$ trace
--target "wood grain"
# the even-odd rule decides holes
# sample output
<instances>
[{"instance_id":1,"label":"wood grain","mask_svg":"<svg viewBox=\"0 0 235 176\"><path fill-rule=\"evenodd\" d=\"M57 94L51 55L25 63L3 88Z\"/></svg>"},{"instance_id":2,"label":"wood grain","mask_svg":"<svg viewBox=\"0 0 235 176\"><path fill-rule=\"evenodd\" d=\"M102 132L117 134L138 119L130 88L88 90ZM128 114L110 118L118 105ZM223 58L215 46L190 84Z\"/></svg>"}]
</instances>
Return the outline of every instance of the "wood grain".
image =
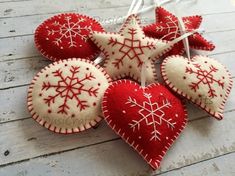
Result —
<instances>
[{"instance_id":1,"label":"wood grain","mask_svg":"<svg viewBox=\"0 0 235 176\"><path fill-rule=\"evenodd\" d=\"M233 176L235 172L234 164L235 140L235 121L234 117L235 109L235 89L233 89L226 105L224 120L218 121L210 117L204 112L198 109L193 105L187 104L190 122L180 138L176 142L166 156L159 171L152 172L142 159L109 128L103 121L97 129L91 129L80 134L68 135L58 135L46 130L31 119L26 107L26 98L28 85L35 74L42 68L51 62L43 58L34 47L33 34L36 27L45 19L59 12L78 12L93 16L103 23L106 19L122 16L126 14L131 1L121 0L117 1L105 0L90 1L84 0L48 0L44 1L32 0L1 0L0 5L0 101L1 105L0 112L0 176L54 175L144 175L183 176L187 175L194 176L204 175L213 176ZM235 80L235 47L234 43L235 39L235 0L216 1L212 0L197 1L185 1L176 5L182 16L193 14L202 14L204 19L201 28L206 30L205 37L215 43L216 49L212 52L199 52L203 54L208 54L228 67ZM154 22L154 12L151 11L142 15L143 24ZM108 31L117 30L120 25L105 26ZM164 6L169 10L174 11L175 3ZM145 6L150 4L152 0L146 0Z\"/></svg>"},{"instance_id":2,"label":"wood grain","mask_svg":"<svg viewBox=\"0 0 235 176\"><path fill-rule=\"evenodd\" d=\"M154 173L151 170L139 155L135 152L124 142L120 140L107 141L100 144L79 148L66 152L53 154L35 158L30 160L0 168L0 172L8 170L13 167L16 173L25 169L30 173L43 167L43 173L46 174L47 169L53 173L65 171L67 175L110 175L114 173L118 175L126 175L155 174L172 170L186 166L212 158L235 152L235 145L234 138L230 137L235 133L234 122L235 124L234 112L226 113L226 118L222 121L219 122L211 118L206 118L193 121L189 123L182 135L168 152L162 163L162 167ZM54 135L53 144L49 139L46 143L41 141L39 136L36 140L24 141L30 146L34 146L34 151L46 150L49 152L53 148L60 148L62 144L55 142L60 139L66 145L73 138ZM12 154L5 158L11 158L12 161L21 159L16 155L16 151L25 155L22 150L27 150L28 155L35 152L28 151L29 147L20 149L13 147L10 150ZM105 137L108 135L115 136L108 127L104 125L105 133L100 133L99 128L93 135L89 132L90 136L90 140L87 139L87 142L94 140L92 136L96 134L96 140L101 136ZM28 132L19 129L17 137L20 138L26 136L32 131L28 128ZM86 138L79 136L72 142L82 143ZM43 130L41 135L49 135ZM6 164L7 159L3 160ZM16 144L19 141L15 141Z\"/></svg>"}]
</instances>

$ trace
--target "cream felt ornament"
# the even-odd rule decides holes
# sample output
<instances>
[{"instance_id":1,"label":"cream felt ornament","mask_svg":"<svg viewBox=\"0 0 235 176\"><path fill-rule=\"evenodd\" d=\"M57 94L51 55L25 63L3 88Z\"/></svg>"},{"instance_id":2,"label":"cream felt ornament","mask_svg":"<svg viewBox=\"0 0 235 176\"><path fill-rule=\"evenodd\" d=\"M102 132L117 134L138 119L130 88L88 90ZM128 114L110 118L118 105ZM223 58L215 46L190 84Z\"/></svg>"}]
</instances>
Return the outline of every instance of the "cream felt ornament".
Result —
<instances>
[{"instance_id":1,"label":"cream felt ornament","mask_svg":"<svg viewBox=\"0 0 235 176\"><path fill-rule=\"evenodd\" d=\"M200 107L206 111L211 115L218 119L223 119L223 114L224 106L227 98L231 90L232 86L232 79L230 74L228 70L221 64L217 61L213 59L209 58L205 56L196 56L191 59L185 58L181 56L168 56L163 62L161 67L161 71L163 78L165 82L172 90L186 98Z\"/></svg>"},{"instance_id":2,"label":"cream felt ornament","mask_svg":"<svg viewBox=\"0 0 235 176\"><path fill-rule=\"evenodd\" d=\"M190 39L186 38L182 40L187 54L187 58L178 55L166 57L161 66L161 72L164 80L168 87L177 93L194 103L207 112L219 120L223 118L224 105L231 90L233 81L229 72L222 64L217 61L206 56L197 55L192 58L191 59L189 45L189 40ZM185 28L184 24L182 19L178 18L178 20L181 30Z\"/></svg>"},{"instance_id":3,"label":"cream felt ornament","mask_svg":"<svg viewBox=\"0 0 235 176\"><path fill-rule=\"evenodd\" d=\"M134 82L125 79L113 82L106 91L103 98L102 106L104 117L109 126L125 141L142 156L145 161L155 170L160 166L160 163L167 151L183 130L187 121L187 113L184 106L179 99L172 94L167 88L157 83L153 83L145 87L143 87Z\"/></svg>"},{"instance_id":4,"label":"cream felt ornament","mask_svg":"<svg viewBox=\"0 0 235 176\"><path fill-rule=\"evenodd\" d=\"M89 40L89 35L94 31L104 31L103 27L94 19L88 16L75 13L64 13L66 14L61 14L53 16L45 21L40 25L38 27L35 32L35 44L41 54L47 58L53 61L57 61L63 59L74 58L72 57L81 58L85 58L89 60L93 60L101 51Z\"/></svg>"},{"instance_id":5,"label":"cream felt ornament","mask_svg":"<svg viewBox=\"0 0 235 176\"><path fill-rule=\"evenodd\" d=\"M101 68L93 64L93 62L84 59L80 59L72 58L74 59L63 60L53 63L43 69L36 75L31 84L28 91L28 108L33 118L40 124L52 131L59 133L73 133L82 131L91 127L101 120L101 100L105 91L111 80L105 71Z\"/></svg>"},{"instance_id":6,"label":"cream felt ornament","mask_svg":"<svg viewBox=\"0 0 235 176\"><path fill-rule=\"evenodd\" d=\"M155 82L157 78L154 63L157 59L172 47L166 41L149 38L145 36L140 26L140 21L137 15L130 15L127 19L118 33L99 32L95 32L91 35L91 39L101 50L105 56L104 67L107 72L114 80L122 78L129 77L139 82L140 82L140 78L141 66L145 62L147 68L146 77L146 82L149 83Z\"/></svg>"}]
</instances>

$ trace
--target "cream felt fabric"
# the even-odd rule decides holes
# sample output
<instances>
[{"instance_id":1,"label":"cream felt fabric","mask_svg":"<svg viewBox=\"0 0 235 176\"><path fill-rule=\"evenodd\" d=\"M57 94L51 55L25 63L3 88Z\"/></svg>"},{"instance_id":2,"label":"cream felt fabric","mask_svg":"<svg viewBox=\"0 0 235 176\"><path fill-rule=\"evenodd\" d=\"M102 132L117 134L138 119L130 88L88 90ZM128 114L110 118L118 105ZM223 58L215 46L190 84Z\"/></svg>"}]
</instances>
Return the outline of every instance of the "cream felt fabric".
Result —
<instances>
[{"instance_id":1,"label":"cream felt fabric","mask_svg":"<svg viewBox=\"0 0 235 176\"><path fill-rule=\"evenodd\" d=\"M141 67L144 61L147 68L146 75L146 82L151 83L156 81L156 71L154 65L154 61L171 48L171 46L165 49L161 49L162 47L168 45L166 41L150 38L146 37L143 32L142 28L140 26L140 22L139 18L135 15L130 15L126 21L123 25L121 30L117 33L99 32L94 32L91 37L91 40L102 50L106 57L104 65L105 69L110 76L115 80L120 78L129 77L133 78L135 80L140 82L141 71Z\"/></svg>"},{"instance_id":2,"label":"cream felt fabric","mask_svg":"<svg viewBox=\"0 0 235 176\"><path fill-rule=\"evenodd\" d=\"M53 63L43 69L35 76L29 89L28 98L28 107L34 119L42 125L52 131L60 133L70 133L82 131L95 125L99 121L101 120L101 100L106 89L109 85L110 79L105 71L98 66L93 65L90 61L83 59L76 59L74 58Z\"/></svg>"},{"instance_id":3,"label":"cream felt fabric","mask_svg":"<svg viewBox=\"0 0 235 176\"><path fill-rule=\"evenodd\" d=\"M230 91L232 86L232 81L231 76L227 69L221 64L217 61L212 59L205 56L196 56L189 61L189 60L181 56L170 56L164 60L161 69L163 77L167 85L175 91L198 105L205 110L210 114L219 119L223 119L223 111L225 102Z\"/></svg>"}]
</instances>

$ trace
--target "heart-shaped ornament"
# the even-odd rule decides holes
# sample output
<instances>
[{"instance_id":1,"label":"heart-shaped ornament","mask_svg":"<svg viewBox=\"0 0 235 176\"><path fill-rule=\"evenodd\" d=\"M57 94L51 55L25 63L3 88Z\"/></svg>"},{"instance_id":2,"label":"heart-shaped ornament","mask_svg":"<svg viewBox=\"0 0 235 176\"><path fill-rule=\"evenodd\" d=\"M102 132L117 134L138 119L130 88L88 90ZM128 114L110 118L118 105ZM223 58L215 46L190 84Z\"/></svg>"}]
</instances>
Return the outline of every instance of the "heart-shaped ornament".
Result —
<instances>
[{"instance_id":1,"label":"heart-shaped ornament","mask_svg":"<svg viewBox=\"0 0 235 176\"><path fill-rule=\"evenodd\" d=\"M229 72L222 64L215 60L207 57L198 55L194 57L189 61L188 59L181 56L170 56L165 59L162 64L161 68L161 72L164 80L168 87L197 105L206 111L211 115L218 119L223 119L223 114L224 106L232 87L232 80L231 76Z\"/></svg>"},{"instance_id":2,"label":"heart-shaped ornament","mask_svg":"<svg viewBox=\"0 0 235 176\"><path fill-rule=\"evenodd\" d=\"M179 99L178 99L168 90L163 86L157 83L154 83L144 88L140 86L136 83L128 80L118 80L120 81L113 82L106 91L103 98L102 107L105 119L109 126L142 156L147 163L154 169L158 168L162 159L166 152L179 135L184 128L187 120L187 114L184 106Z\"/></svg>"}]
</instances>

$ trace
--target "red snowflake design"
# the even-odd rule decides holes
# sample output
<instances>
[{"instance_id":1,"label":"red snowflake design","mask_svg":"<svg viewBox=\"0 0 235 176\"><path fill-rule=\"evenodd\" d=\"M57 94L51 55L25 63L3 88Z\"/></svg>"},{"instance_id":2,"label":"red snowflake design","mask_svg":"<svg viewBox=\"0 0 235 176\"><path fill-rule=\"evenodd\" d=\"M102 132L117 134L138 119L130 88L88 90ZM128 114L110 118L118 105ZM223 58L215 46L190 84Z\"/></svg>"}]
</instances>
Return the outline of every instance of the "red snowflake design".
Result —
<instances>
[{"instance_id":1,"label":"red snowflake design","mask_svg":"<svg viewBox=\"0 0 235 176\"><path fill-rule=\"evenodd\" d=\"M215 90L213 87L213 84L217 83L219 87L224 88L224 82L223 82L220 80L215 79L213 73L215 73L219 70L212 65L209 68L209 70L205 70L201 68L201 65L197 64L192 64L195 66L196 70L191 69L193 68L186 67L186 73L192 74L196 74L198 76L196 76L198 80L197 82L192 82L189 86L190 88L196 92L200 87L199 88L200 84L202 84L207 85L209 90L208 93L211 98L217 97Z\"/></svg>"},{"instance_id":2,"label":"red snowflake design","mask_svg":"<svg viewBox=\"0 0 235 176\"><path fill-rule=\"evenodd\" d=\"M108 44L109 45L113 46L120 45L120 47L119 52L123 54L120 58L115 59L115 61L111 63L118 69L119 69L121 64L123 67L123 61L125 58L129 58L131 60L136 59L138 62L138 67L140 67L141 66L143 62L140 57L140 56L144 54L144 53L143 49L146 48L150 49L148 50L155 49L155 46L153 42L147 42L147 45L142 45L141 41L137 39L134 38L136 38L137 30L133 28L129 28L128 30L128 34L130 34L130 38L125 38L123 42L123 43L117 40L117 38L114 39L111 37Z\"/></svg>"},{"instance_id":3,"label":"red snowflake design","mask_svg":"<svg viewBox=\"0 0 235 176\"><path fill-rule=\"evenodd\" d=\"M71 74L71 76L64 76L63 72L59 69L51 73L55 76L61 80L56 83L57 84L52 84L49 82L43 82L42 89L42 91L47 91L50 89L54 89L56 93L54 94L56 95L49 95L48 97L44 98L45 103L50 107L51 104L55 103L56 99L63 99L63 103L59 105L58 109L59 109L57 113L68 114L68 110L70 109L68 104L68 100L75 100L77 103L77 107L79 107L81 111L85 109L89 106L85 100L81 100L79 96L81 93L86 92L89 96L93 96L96 97L98 92L98 88L91 87L87 89L85 87L84 83L85 81L89 81L95 79L95 78L91 73L85 74L84 78L80 79L75 75L79 72L79 68L81 67L71 66L71 67L69 71Z\"/></svg>"}]
</instances>

